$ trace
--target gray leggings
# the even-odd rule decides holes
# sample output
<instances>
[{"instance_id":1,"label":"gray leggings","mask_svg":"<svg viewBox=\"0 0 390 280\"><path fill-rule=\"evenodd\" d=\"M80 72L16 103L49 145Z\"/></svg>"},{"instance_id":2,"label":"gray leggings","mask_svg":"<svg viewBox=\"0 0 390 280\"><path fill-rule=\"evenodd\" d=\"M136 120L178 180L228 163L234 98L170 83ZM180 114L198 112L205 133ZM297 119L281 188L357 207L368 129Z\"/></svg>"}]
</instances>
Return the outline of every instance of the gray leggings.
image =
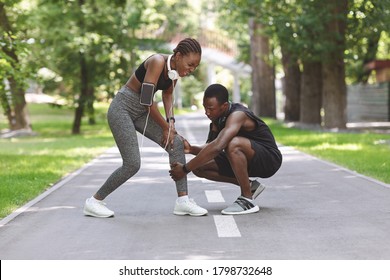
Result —
<instances>
[{"instance_id":1,"label":"gray leggings","mask_svg":"<svg viewBox=\"0 0 390 280\"><path fill-rule=\"evenodd\" d=\"M109 125L123 161L123 165L114 171L109 177L96 194L100 199L104 199L111 193L139 171L141 164L140 152L137 137L136 131L143 133L148 110L145 106L139 104L139 95L133 92L124 85L114 98L110 105L107 115ZM176 162L185 163L184 145L180 137L176 136L174 140L174 150L167 149L170 163ZM149 116L147 127L145 132L145 136L164 148L161 143L163 129ZM176 182L176 186L177 192L187 192L187 178L186 177Z\"/></svg>"}]
</instances>

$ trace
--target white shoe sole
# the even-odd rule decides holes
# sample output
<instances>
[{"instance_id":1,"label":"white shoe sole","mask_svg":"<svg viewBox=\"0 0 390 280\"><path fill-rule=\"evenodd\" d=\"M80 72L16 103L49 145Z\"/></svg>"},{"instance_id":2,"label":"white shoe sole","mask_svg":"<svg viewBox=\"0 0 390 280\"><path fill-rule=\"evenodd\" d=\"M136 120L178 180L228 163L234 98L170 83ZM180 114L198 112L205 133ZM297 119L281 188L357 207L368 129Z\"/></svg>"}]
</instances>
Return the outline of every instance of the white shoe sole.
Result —
<instances>
[{"instance_id":1,"label":"white shoe sole","mask_svg":"<svg viewBox=\"0 0 390 280\"><path fill-rule=\"evenodd\" d=\"M85 210L83 211L85 216L90 216L100 218L107 218L114 217L114 213L109 215L97 215L94 213L87 211L89 210Z\"/></svg>"},{"instance_id":2,"label":"white shoe sole","mask_svg":"<svg viewBox=\"0 0 390 280\"><path fill-rule=\"evenodd\" d=\"M222 214L227 215L241 215L254 213L259 212L260 209L258 205L254 205L256 206L250 209L238 212L231 212L223 210L221 212Z\"/></svg>"},{"instance_id":3,"label":"white shoe sole","mask_svg":"<svg viewBox=\"0 0 390 280\"><path fill-rule=\"evenodd\" d=\"M192 213L177 211L172 212L176 215L183 216L187 215L192 216L203 216L208 214L208 212L202 213Z\"/></svg>"}]
</instances>

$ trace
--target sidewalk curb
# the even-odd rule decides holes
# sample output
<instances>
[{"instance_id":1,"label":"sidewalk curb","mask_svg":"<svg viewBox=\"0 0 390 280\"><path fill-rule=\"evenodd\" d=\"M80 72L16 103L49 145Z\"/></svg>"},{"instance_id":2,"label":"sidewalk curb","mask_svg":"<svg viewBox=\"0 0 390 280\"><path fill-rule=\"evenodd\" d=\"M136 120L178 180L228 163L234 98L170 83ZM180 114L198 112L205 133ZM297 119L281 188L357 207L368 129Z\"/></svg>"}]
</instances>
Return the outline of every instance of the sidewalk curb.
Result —
<instances>
[{"instance_id":1,"label":"sidewalk curb","mask_svg":"<svg viewBox=\"0 0 390 280\"><path fill-rule=\"evenodd\" d=\"M101 155L98 156L98 157L85 164L85 165L73 172L67 175L66 175L51 187L45 191L37 197L28 202L24 205L17 209L13 212L7 216L0 220L0 228L4 226L11 221L21 214L25 212L31 207L52 193L60 188L64 185L82 172L87 168L93 164Z\"/></svg>"}]
</instances>

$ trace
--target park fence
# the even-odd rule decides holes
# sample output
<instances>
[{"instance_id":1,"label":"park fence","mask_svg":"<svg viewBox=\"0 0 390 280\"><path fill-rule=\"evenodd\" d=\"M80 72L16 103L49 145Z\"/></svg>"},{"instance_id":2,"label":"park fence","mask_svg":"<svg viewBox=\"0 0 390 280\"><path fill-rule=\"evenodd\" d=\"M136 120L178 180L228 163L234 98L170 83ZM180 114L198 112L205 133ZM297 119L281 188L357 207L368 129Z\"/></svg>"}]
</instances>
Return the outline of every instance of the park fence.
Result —
<instances>
[{"instance_id":1,"label":"park fence","mask_svg":"<svg viewBox=\"0 0 390 280\"><path fill-rule=\"evenodd\" d=\"M390 82L384 82L386 83L370 84L365 85L361 84L348 86L347 93L347 122L364 122L368 121L377 122L385 122L390 121Z\"/></svg>"}]
</instances>

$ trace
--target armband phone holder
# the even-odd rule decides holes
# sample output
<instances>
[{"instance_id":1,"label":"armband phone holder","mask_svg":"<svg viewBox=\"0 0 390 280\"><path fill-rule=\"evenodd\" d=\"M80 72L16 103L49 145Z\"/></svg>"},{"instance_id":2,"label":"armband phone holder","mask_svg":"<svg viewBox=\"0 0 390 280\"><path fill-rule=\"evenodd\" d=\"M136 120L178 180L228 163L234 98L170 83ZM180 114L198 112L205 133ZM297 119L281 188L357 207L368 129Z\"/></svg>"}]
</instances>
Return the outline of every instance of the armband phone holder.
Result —
<instances>
[{"instance_id":1,"label":"armband phone holder","mask_svg":"<svg viewBox=\"0 0 390 280\"><path fill-rule=\"evenodd\" d=\"M142 105L151 106L153 102L153 98L155 90L155 86L153 84L149 83L143 83L141 88L140 99L140 104Z\"/></svg>"}]
</instances>

